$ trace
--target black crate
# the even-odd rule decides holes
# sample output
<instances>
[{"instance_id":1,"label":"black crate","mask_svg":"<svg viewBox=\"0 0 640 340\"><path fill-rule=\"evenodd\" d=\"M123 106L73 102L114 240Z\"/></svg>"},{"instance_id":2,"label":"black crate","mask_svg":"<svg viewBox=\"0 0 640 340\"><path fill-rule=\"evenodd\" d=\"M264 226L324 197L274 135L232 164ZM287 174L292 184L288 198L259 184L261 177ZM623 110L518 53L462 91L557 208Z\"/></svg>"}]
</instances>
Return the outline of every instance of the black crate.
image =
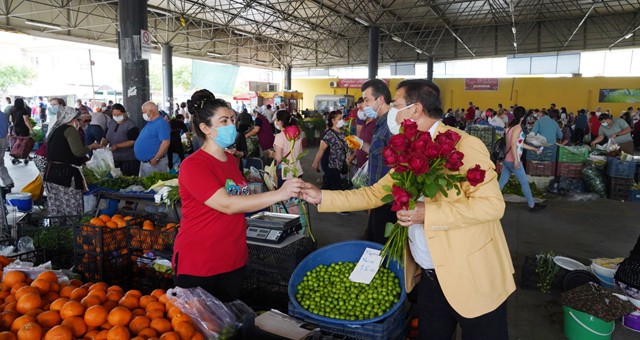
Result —
<instances>
[{"instance_id":1,"label":"black crate","mask_svg":"<svg viewBox=\"0 0 640 340\"><path fill-rule=\"evenodd\" d=\"M36 250L31 250L27 251L19 251L15 253L7 255L6 256L7 258L19 260L23 262L30 262L37 265L41 263L42 261L42 255Z\"/></svg>"},{"instance_id":2,"label":"black crate","mask_svg":"<svg viewBox=\"0 0 640 340\"><path fill-rule=\"evenodd\" d=\"M530 150L526 150L526 160L530 161L553 162L554 164L557 160L557 153L558 147L555 145L551 145L549 146L544 146L543 151L539 154L535 151Z\"/></svg>"},{"instance_id":3,"label":"black crate","mask_svg":"<svg viewBox=\"0 0 640 340\"><path fill-rule=\"evenodd\" d=\"M102 254L98 255L94 253L90 252L74 251L74 260L75 270L81 274L83 281L88 282L106 282L109 284L115 284L127 286L131 276L131 267L129 257L125 249L121 252L114 252L110 254Z\"/></svg>"},{"instance_id":4,"label":"black crate","mask_svg":"<svg viewBox=\"0 0 640 340\"><path fill-rule=\"evenodd\" d=\"M634 178L629 178L609 177L607 183L607 191L610 199L619 200L624 201L629 199L629 193L634 183Z\"/></svg>"},{"instance_id":5,"label":"black crate","mask_svg":"<svg viewBox=\"0 0 640 340\"><path fill-rule=\"evenodd\" d=\"M527 174L534 176L555 176L556 168L556 162L539 161L527 160L526 166L527 168Z\"/></svg>"},{"instance_id":6,"label":"black crate","mask_svg":"<svg viewBox=\"0 0 640 340\"><path fill-rule=\"evenodd\" d=\"M163 213L163 216L151 215L146 216L142 223L135 223L127 226L128 233L127 246L130 250L138 250L158 252L165 254L173 254L173 247L179 226L178 222L167 219ZM154 223L153 229L145 229L144 223L145 219Z\"/></svg>"},{"instance_id":7,"label":"black crate","mask_svg":"<svg viewBox=\"0 0 640 340\"><path fill-rule=\"evenodd\" d=\"M131 286L140 290L144 294L148 294L158 288L166 290L174 287L174 276L173 271L167 272L160 272L153 268L152 263L155 259L154 255L148 253L144 254L140 251L134 251L130 253L131 277Z\"/></svg>"},{"instance_id":8,"label":"black crate","mask_svg":"<svg viewBox=\"0 0 640 340\"><path fill-rule=\"evenodd\" d=\"M127 228L112 229L110 228L88 224L79 224L74 226L73 239L74 237L74 252L89 253L96 255L103 255L105 254L112 255L126 249L127 241Z\"/></svg>"},{"instance_id":9,"label":"black crate","mask_svg":"<svg viewBox=\"0 0 640 340\"><path fill-rule=\"evenodd\" d=\"M614 157L607 157L607 161L606 170L607 175L613 177L630 179L634 179L637 165L635 161L621 161L620 158Z\"/></svg>"},{"instance_id":10,"label":"black crate","mask_svg":"<svg viewBox=\"0 0 640 340\"><path fill-rule=\"evenodd\" d=\"M316 245L309 237L303 237L282 247L271 245L252 243L248 243L249 257L247 265L247 272L257 276L258 283L266 283L287 286L289 279L300 262L308 255L316 250ZM289 237L296 237L295 235Z\"/></svg>"},{"instance_id":11,"label":"black crate","mask_svg":"<svg viewBox=\"0 0 640 340\"><path fill-rule=\"evenodd\" d=\"M32 238L34 243L34 247L39 251L42 257L42 262L52 261L51 262L54 269L69 269L73 264L73 260L72 256L74 248L73 245L73 226L54 225L46 227L22 225L18 227L18 233L19 237L27 236Z\"/></svg>"},{"instance_id":12,"label":"black crate","mask_svg":"<svg viewBox=\"0 0 640 340\"><path fill-rule=\"evenodd\" d=\"M577 178L582 178L582 171L585 166L581 163L572 163L558 162L557 167L556 175L559 176Z\"/></svg>"}]
</instances>

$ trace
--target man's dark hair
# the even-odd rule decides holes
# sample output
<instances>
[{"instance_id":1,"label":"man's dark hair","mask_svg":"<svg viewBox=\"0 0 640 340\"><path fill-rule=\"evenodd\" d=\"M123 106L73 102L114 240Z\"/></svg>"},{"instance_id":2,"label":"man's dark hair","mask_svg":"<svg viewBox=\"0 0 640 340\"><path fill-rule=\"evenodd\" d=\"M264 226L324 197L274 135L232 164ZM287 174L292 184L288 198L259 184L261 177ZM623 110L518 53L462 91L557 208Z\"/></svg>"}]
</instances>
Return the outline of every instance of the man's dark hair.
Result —
<instances>
[{"instance_id":1,"label":"man's dark hair","mask_svg":"<svg viewBox=\"0 0 640 340\"><path fill-rule=\"evenodd\" d=\"M440 90L438 86L429 80L423 79L407 79L409 80L404 80L399 83L396 90L404 89L406 104L409 105L415 103L420 103L423 107L423 109L430 118L434 118L438 119L443 117L443 112L440 95Z\"/></svg>"},{"instance_id":2,"label":"man's dark hair","mask_svg":"<svg viewBox=\"0 0 640 340\"><path fill-rule=\"evenodd\" d=\"M364 101L363 97L361 97L357 100L357 104L360 104L364 102Z\"/></svg>"},{"instance_id":3,"label":"man's dark hair","mask_svg":"<svg viewBox=\"0 0 640 340\"><path fill-rule=\"evenodd\" d=\"M117 103L112 105L112 110L117 110L121 112L126 113L126 109L125 108L122 104Z\"/></svg>"},{"instance_id":4,"label":"man's dark hair","mask_svg":"<svg viewBox=\"0 0 640 340\"><path fill-rule=\"evenodd\" d=\"M379 79L370 79L364 83L361 87L361 91L363 92L370 88L373 95L376 98L383 96L385 102L388 106L391 102L391 94L389 89L385 82Z\"/></svg>"}]
</instances>

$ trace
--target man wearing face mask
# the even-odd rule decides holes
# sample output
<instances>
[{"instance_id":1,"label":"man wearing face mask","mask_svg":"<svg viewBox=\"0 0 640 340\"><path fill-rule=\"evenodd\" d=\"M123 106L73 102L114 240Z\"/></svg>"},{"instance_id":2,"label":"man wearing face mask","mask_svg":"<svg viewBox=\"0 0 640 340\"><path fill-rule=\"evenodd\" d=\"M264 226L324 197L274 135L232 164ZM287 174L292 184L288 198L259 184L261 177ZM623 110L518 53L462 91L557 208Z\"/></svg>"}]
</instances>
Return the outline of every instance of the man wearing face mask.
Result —
<instances>
[{"instance_id":1,"label":"man wearing face mask","mask_svg":"<svg viewBox=\"0 0 640 340\"><path fill-rule=\"evenodd\" d=\"M383 148L387 145L391 133L389 129L387 116L391 114L391 94L389 89L385 82L379 79L371 79L364 83L361 87L363 93L364 105L364 113L367 119L376 119L374 132L370 143L365 142L359 137L360 149L368 154L368 167L369 185L374 184L388 172L389 168L384 165L384 161L382 155ZM384 235L385 227L387 222L395 223L396 219L395 213L391 211L391 204L387 204L380 207L370 210L368 222L365 237L367 240L383 244L387 241Z\"/></svg>"},{"instance_id":2,"label":"man wearing face mask","mask_svg":"<svg viewBox=\"0 0 640 340\"><path fill-rule=\"evenodd\" d=\"M557 122L550 118L544 110L541 110L538 114L538 119L535 123L531 131L532 132L543 136L547 139L547 144L554 148L556 147L555 142L562 139L562 132Z\"/></svg>"},{"instance_id":3,"label":"man wearing face mask","mask_svg":"<svg viewBox=\"0 0 640 340\"><path fill-rule=\"evenodd\" d=\"M362 119L362 124L357 124L357 136L365 143L371 143L372 141L376 126L377 119L367 117L364 113L364 101L361 97L362 101L358 106L359 109L358 114L358 120ZM358 168L362 167L369 157L368 153L360 149L356 151L356 160Z\"/></svg>"},{"instance_id":4,"label":"man wearing face mask","mask_svg":"<svg viewBox=\"0 0 640 340\"><path fill-rule=\"evenodd\" d=\"M140 132L140 133L134 144L134 151L136 159L141 162L140 169L140 177L145 177L149 175L153 172L168 172L168 162L166 154L170 144L170 127L168 122L161 118L156 104L150 101L142 105L143 118L147 123Z\"/></svg>"},{"instance_id":5,"label":"man wearing face mask","mask_svg":"<svg viewBox=\"0 0 640 340\"><path fill-rule=\"evenodd\" d=\"M632 130L625 120L620 118L614 118L608 114L602 113L598 118L601 123L598 136L598 137L590 143L594 146L602 141L606 137L609 139L613 139L620 147L620 151L624 152L631 155L634 153L633 140L630 134Z\"/></svg>"}]
</instances>

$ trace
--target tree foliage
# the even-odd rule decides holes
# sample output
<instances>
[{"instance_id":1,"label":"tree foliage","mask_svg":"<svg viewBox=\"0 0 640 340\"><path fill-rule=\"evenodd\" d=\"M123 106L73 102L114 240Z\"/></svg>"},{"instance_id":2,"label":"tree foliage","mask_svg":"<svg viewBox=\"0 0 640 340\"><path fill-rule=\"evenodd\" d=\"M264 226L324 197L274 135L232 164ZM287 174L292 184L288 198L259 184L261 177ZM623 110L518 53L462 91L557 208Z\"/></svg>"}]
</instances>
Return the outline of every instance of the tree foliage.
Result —
<instances>
[{"instance_id":1,"label":"tree foliage","mask_svg":"<svg viewBox=\"0 0 640 340\"><path fill-rule=\"evenodd\" d=\"M29 85L35 80L36 76L36 72L32 69L27 66L21 65L0 65L0 92L5 93L8 89L8 88L14 85Z\"/></svg>"}]
</instances>

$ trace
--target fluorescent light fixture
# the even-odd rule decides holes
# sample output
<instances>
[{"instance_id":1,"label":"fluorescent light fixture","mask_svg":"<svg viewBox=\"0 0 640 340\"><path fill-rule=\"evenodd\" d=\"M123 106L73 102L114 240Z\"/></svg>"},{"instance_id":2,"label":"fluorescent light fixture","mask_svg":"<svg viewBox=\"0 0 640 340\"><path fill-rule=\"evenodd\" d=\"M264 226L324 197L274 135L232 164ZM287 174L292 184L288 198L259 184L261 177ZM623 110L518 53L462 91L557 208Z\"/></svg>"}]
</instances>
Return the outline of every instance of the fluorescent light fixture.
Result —
<instances>
[{"instance_id":1,"label":"fluorescent light fixture","mask_svg":"<svg viewBox=\"0 0 640 340\"><path fill-rule=\"evenodd\" d=\"M632 37L634 33L632 32L624 36L624 39L628 39Z\"/></svg>"},{"instance_id":2,"label":"fluorescent light fixture","mask_svg":"<svg viewBox=\"0 0 640 340\"><path fill-rule=\"evenodd\" d=\"M174 15L173 14L167 11L159 9L153 8L148 8L148 11L163 15L170 16Z\"/></svg>"},{"instance_id":3,"label":"fluorescent light fixture","mask_svg":"<svg viewBox=\"0 0 640 340\"><path fill-rule=\"evenodd\" d=\"M207 52L208 57L209 56L216 57L222 57L222 54L211 52Z\"/></svg>"},{"instance_id":4,"label":"fluorescent light fixture","mask_svg":"<svg viewBox=\"0 0 640 340\"><path fill-rule=\"evenodd\" d=\"M516 27L514 26L513 25L512 30L513 34L516 34Z\"/></svg>"},{"instance_id":5,"label":"fluorescent light fixture","mask_svg":"<svg viewBox=\"0 0 640 340\"><path fill-rule=\"evenodd\" d=\"M256 59L253 61L260 64L268 64L268 61Z\"/></svg>"},{"instance_id":6,"label":"fluorescent light fixture","mask_svg":"<svg viewBox=\"0 0 640 340\"><path fill-rule=\"evenodd\" d=\"M402 39L397 36L393 35L391 36L392 40L393 40L397 42L402 42Z\"/></svg>"},{"instance_id":7,"label":"fluorescent light fixture","mask_svg":"<svg viewBox=\"0 0 640 340\"><path fill-rule=\"evenodd\" d=\"M42 27L54 29L58 29L58 30L62 29L62 27L58 25L41 22L32 20L25 20L25 24L27 24Z\"/></svg>"},{"instance_id":8,"label":"fluorescent light fixture","mask_svg":"<svg viewBox=\"0 0 640 340\"><path fill-rule=\"evenodd\" d=\"M424 53L423 52L422 50L416 48L415 51L420 54Z\"/></svg>"},{"instance_id":9,"label":"fluorescent light fixture","mask_svg":"<svg viewBox=\"0 0 640 340\"><path fill-rule=\"evenodd\" d=\"M517 48L517 42L514 41L513 44L514 48Z\"/></svg>"},{"instance_id":10,"label":"fluorescent light fixture","mask_svg":"<svg viewBox=\"0 0 640 340\"><path fill-rule=\"evenodd\" d=\"M366 21L358 17L354 17L356 18L354 20L363 25L368 26L369 26L369 23Z\"/></svg>"}]
</instances>

